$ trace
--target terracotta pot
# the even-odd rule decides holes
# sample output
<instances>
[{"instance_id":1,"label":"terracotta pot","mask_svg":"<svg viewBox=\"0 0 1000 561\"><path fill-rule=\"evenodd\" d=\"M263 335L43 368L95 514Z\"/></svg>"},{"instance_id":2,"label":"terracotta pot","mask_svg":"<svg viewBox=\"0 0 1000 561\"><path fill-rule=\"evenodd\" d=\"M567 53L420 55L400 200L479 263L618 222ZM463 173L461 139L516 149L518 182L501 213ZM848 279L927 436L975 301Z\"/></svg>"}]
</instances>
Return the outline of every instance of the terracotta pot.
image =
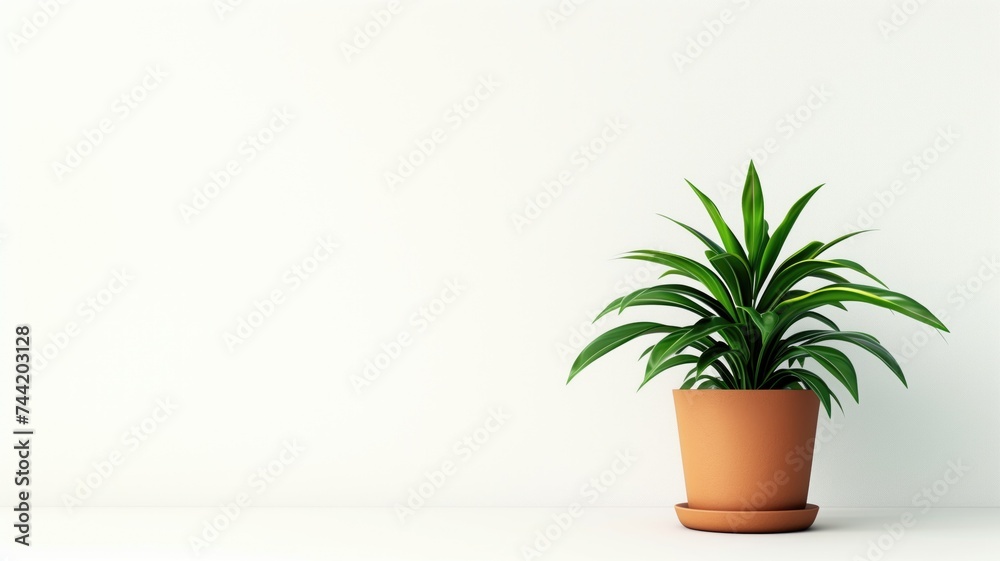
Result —
<instances>
[{"instance_id":1,"label":"terracotta pot","mask_svg":"<svg viewBox=\"0 0 1000 561\"><path fill-rule=\"evenodd\" d=\"M819 406L819 398L810 390L673 390L688 502L685 506L690 510L741 512L806 510ZM738 525L741 517L730 518L729 526ZM714 531L741 531L738 527Z\"/></svg>"}]
</instances>

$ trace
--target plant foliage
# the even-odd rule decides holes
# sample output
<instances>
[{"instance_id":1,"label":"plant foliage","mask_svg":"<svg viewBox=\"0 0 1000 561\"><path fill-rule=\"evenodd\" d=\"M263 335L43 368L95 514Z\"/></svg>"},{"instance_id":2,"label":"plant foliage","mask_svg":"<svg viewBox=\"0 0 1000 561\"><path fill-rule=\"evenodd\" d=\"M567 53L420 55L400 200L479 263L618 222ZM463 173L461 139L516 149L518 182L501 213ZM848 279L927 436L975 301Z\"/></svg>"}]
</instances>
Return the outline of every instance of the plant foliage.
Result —
<instances>
[{"instance_id":1,"label":"plant foliage","mask_svg":"<svg viewBox=\"0 0 1000 561\"><path fill-rule=\"evenodd\" d=\"M660 278L675 275L693 281L688 284L668 283L640 289L614 300L595 319L636 306L663 306L682 309L696 317L690 325L676 326L650 322L629 323L604 332L582 350L572 366L568 381L601 356L636 338L656 334L660 339L643 353L645 372L640 388L660 374L677 366L688 367L681 389L809 389L816 393L829 415L832 402L841 403L819 372L824 372L840 383L857 403L859 397L856 369L846 354L829 343L844 343L857 346L875 356L906 386L901 366L876 338L863 332L843 331L820 311L825 305L845 309L844 302L862 302L897 312L947 333L947 327L920 303L887 287L860 264L844 259L828 259L822 254L835 245L866 230L850 233L827 243L811 242L778 263L784 242L803 209L822 185L810 190L793 205L773 233L764 217L764 200L758 175L751 161L742 196L743 242L724 220L714 202L691 183L687 182L704 206L719 236L716 240L683 223L665 216L705 244L707 265L687 257L662 251L635 250L621 257L652 262L667 268ZM825 286L807 291L796 287L808 279L826 281ZM790 331L803 320L814 320L825 328ZM866 279L864 284L853 283L840 273L852 273Z\"/></svg>"}]
</instances>

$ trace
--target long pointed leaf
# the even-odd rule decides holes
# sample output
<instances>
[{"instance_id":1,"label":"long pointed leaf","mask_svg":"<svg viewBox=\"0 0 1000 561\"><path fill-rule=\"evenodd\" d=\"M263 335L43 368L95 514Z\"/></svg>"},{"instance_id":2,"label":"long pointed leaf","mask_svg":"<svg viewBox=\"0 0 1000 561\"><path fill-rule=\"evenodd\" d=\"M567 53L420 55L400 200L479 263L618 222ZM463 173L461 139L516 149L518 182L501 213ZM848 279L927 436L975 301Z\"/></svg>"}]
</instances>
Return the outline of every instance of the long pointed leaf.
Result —
<instances>
[{"instance_id":1,"label":"long pointed leaf","mask_svg":"<svg viewBox=\"0 0 1000 561\"><path fill-rule=\"evenodd\" d=\"M822 378L804 369L789 369L781 372L789 372L799 379L818 396L826 411L827 415L832 417L831 399L836 397ZM839 406L839 399L837 401Z\"/></svg>"},{"instance_id":2,"label":"long pointed leaf","mask_svg":"<svg viewBox=\"0 0 1000 561\"><path fill-rule=\"evenodd\" d=\"M835 331L841 331L837 324L827 317L823 315L813 311L809 311L802 314L803 319L809 318L820 322L829 327Z\"/></svg>"},{"instance_id":3,"label":"long pointed leaf","mask_svg":"<svg viewBox=\"0 0 1000 561\"><path fill-rule=\"evenodd\" d=\"M623 258L649 261L677 269L683 275L701 282L725 309L731 319L735 314L734 304L722 280L710 269L691 259L671 253L651 250L637 250L624 255Z\"/></svg>"},{"instance_id":4,"label":"long pointed leaf","mask_svg":"<svg viewBox=\"0 0 1000 561\"><path fill-rule=\"evenodd\" d=\"M690 364L698 362L698 357L693 355L688 355L675 355L660 365L655 369L651 371L647 371L641 384L638 389L640 389L647 383L662 372L674 367L685 364Z\"/></svg>"},{"instance_id":5,"label":"long pointed leaf","mask_svg":"<svg viewBox=\"0 0 1000 561\"><path fill-rule=\"evenodd\" d=\"M699 198L713 222L719 234L725 248L727 252L737 256L746 263L749 264L746 252L733 232L722 216L714 202L689 181L685 180Z\"/></svg>"},{"instance_id":6,"label":"long pointed leaf","mask_svg":"<svg viewBox=\"0 0 1000 561\"><path fill-rule=\"evenodd\" d=\"M845 234L821 246L812 257L816 257L835 245L840 243L857 235L875 231L874 229L865 229L863 230L859 230Z\"/></svg>"},{"instance_id":7,"label":"long pointed leaf","mask_svg":"<svg viewBox=\"0 0 1000 561\"><path fill-rule=\"evenodd\" d=\"M700 379L701 386L697 389L728 389L726 385L720 379L713 377L709 376L705 376Z\"/></svg>"},{"instance_id":8,"label":"long pointed leaf","mask_svg":"<svg viewBox=\"0 0 1000 561\"><path fill-rule=\"evenodd\" d=\"M895 311L943 331L948 332L947 327L926 308L914 300L902 294L876 287L853 284L840 284L828 286L795 298L784 301L775 308L776 313L790 315L796 315L823 305L848 301L856 301L874 305Z\"/></svg>"},{"instance_id":9,"label":"long pointed leaf","mask_svg":"<svg viewBox=\"0 0 1000 561\"><path fill-rule=\"evenodd\" d=\"M848 342L853 344L866 350L875 356L887 366L897 377L902 382L904 386L908 387L904 374L899 364L889 351L879 343L877 339L867 334L858 332L824 332L807 340L811 343L832 340Z\"/></svg>"},{"instance_id":10,"label":"long pointed leaf","mask_svg":"<svg viewBox=\"0 0 1000 561\"><path fill-rule=\"evenodd\" d=\"M665 215L660 214L658 215L669 220L682 227L701 241L712 250L719 253L723 253L726 251L720 246L716 242L699 231L683 223Z\"/></svg>"},{"instance_id":11,"label":"long pointed leaf","mask_svg":"<svg viewBox=\"0 0 1000 561\"><path fill-rule=\"evenodd\" d=\"M821 185L811 190L801 197L789 210L784 219L779 225L765 247L758 268L757 274L758 284L754 291L759 291L777 259L784 243L794 224L802 211L812 197L823 185Z\"/></svg>"},{"instance_id":12,"label":"long pointed leaf","mask_svg":"<svg viewBox=\"0 0 1000 561\"><path fill-rule=\"evenodd\" d=\"M765 235L764 216L764 204L762 191L759 178L756 171L754 163L750 161L742 197L743 216L745 239L749 259L752 268L756 269L761 257L761 246Z\"/></svg>"},{"instance_id":13,"label":"long pointed leaf","mask_svg":"<svg viewBox=\"0 0 1000 561\"><path fill-rule=\"evenodd\" d=\"M679 284L667 284L656 287L663 290L668 290L681 295L687 296L693 300L703 305L721 317L725 317L728 312L718 301L710 295L696 288L687 285Z\"/></svg>"},{"instance_id":14,"label":"long pointed leaf","mask_svg":"<svg viewBox=\"0 0 1000 561\"><path fill-rule=\"evenodd\" d=\"M725 356L731 356L736 353L726 343L717 343L702 353L697 362L696 371L699 376L709 367Z\"/></svg>"},{"instance_id":15,"label":"long pointed leaf","mask_svg":"<svg viewBox=\"0 0 1000 561\"><path fill-rule=\"evenodd\" d=\"M751 304L752 292L750 272L739 258L727 253L714 253L705 251L710 263L717 272L724 282L737 306Z\"/></svg>"},{"instance_id":16,"label":"long pointed leaf","mask_svg":"<svg viewBox=\"0 0 1000 561\"><path fill-rule=\"evenodd\" d=\"M635 306L658 305L678 308L690 311L702 317L709 316L710 312L686 296L670 288L670 285L661 285L637 290L627 295L613 300L594 320L595 322L612 311L622 312L627 308Z\"/></svg>"},{"instance_id":17,"label":"long pointed leaf","mask_svg":"<svg viewBox=\"0 0 1000 561\"><path fill-rule=\"evenodd\" d=\"M861 265L852 261L841 259L826 260L806 259L776 273L761 296L759 304L761 308L768 309L776 302L781 300L785 293L805 278L818 272L835 268L845 268L861 274L885 286L879 279L870 273Z\"/></svg>"},{"instance_id":18,"label":"long pointed leaf","mask_svg":"<svg viewBox=\"0 0 1000 561\"><path fill-rule=\"evenodd\" d=\"M674 354L682 350L692 343L707 337L720 330L734 325L730 322L718 317L710 317L702 319L691 327L679 329L665 337L655 345L649 356L646 370L647 374L656 370Z\"/></svg>"},{"instance_id":19,"label":"long pointed leaf","mask_svg":"<svg viewBox=\"0 0 1000 561\"><path fill-rule=\"evenodd\" d=\"M829 281L829 282L841 284L847 284L851 281L840 275L831 272L827 270L820 270L809 274L807 276Z\"/></svg>"},{"instance_id":20,"label":"long pointed leaf","mask_svg":"<svg viewBox=\"0 0 1000 561\"><path fill-rule=\"evenodd\" d=\"M804 345L799 348L814 359L846 387L856 402L859 402L858 382L856 372L849 358L841 351L835 348L817 345Z\"/></svg>"},{"instance_id":21,"label":"long pointed leaf","mask_svg":"<svg viewBox=\"0 0 1000 561\"><path fill-rule=\"evenodd\" d=\"M610 351L640 336L656 333L669 333L677 330L677 327L651 322L636 322L614 328L599 336L582 350L572 366L567 383L573 379L582 369Z\"/></svg>"}]
</instances>

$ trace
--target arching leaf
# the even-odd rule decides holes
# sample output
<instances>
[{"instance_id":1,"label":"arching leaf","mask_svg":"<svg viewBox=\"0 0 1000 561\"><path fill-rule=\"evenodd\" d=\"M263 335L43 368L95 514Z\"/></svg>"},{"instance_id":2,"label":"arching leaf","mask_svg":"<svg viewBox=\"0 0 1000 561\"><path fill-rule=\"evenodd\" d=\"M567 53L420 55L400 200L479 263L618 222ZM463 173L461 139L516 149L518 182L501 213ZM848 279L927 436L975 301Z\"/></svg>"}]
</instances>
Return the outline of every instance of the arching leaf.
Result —
<instances>
[{"instance_id":1,"label":"arching leaf","mask_svg":"<svg viewBox=\"0 0 1000 561\"><path fill-rule=\"evenodd\" d=\"M599 336L582 350L572 366L567 383L573 379L582 369L610 351L640 336L657 333L669 333L678 329L677 327L650 322L636 322L614 328Z\"/></svg>"},{"instance_id":2,"label":"arching leaf","mask_svg":"<svg viewBox=\"0 0 1000 561\"><path fill-rule=\"evenodd\" d=\"M765 247L758 269L757 278L758 282L755 288L755 295L759 291L776 260L789 233L800 214L812 197L823 185L821 185L809 191L796 202L789 210L784 219L779 225Z\"/></svg>"},{"instance_id":3,"label":"arching leaf","mask_svg":"<svg viewBox=\"0 0 1000 561\"><path fill-rule=\"evenodd\" d=\"M792 315L801 313L823 305L848 301L856 301L870 304L898 312L940 330L948 332L947 327L927 309L914 300L902 294L876 287L853 284L838 284L829 286L783 302L774 309L780 314L787 314Z\"/></svg>"},{"instance_id":4,"label":"arching leaf","mask_svg":"<svg viewBox=\"0 0 1000 561\"><path fill-rule=\"evenodd\" d=\"M698 197L702 203L713 222L721 238L724 247L727 252L736 256L749 266L749 261L744 249L728 224L726 223L714 202L689 181L685 180Z\"/></svg>"}]
</instances>

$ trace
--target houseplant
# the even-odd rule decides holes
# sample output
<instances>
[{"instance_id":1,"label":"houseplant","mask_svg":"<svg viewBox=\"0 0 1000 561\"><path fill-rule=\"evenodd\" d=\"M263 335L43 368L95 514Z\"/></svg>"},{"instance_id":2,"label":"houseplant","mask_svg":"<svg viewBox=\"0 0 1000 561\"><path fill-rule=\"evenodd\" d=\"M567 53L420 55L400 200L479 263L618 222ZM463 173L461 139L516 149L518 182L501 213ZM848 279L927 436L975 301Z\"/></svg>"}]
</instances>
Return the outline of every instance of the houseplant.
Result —
<instances>
[{"instance_id":1,"label":"houseplant","mask_svg":"<svg viewBox=\"0 0 1000 561\"><path fill-rule=\"evenodd\" d=\"M927 309L907 296L888 290L883 283L857 262L821 257L831 247L864 231L852 232L827 243L813 241L778 262L784 242L803 209L822 185L810 190L793 205L772 233L764 217L764 202L759 177L751 161L742 196L743 242L738 239L710 198L688 182L710 216L719 237L719 242L687 225L665 216L705 244L708 266L690 258L662 251L638 250L623 254L623 258L647 261L667 267L661 278L672 274L688 281L642 288L611 302L597 317L639 306L664 306L683 310L697 318L690 325L678 326L646 321L626 324L603 333L583 349L572 366L568 382L604 354L636 338L654 334L660 339L644 350L645 372L640 388L667 370L683 366L688 368L674 397L688 500L675 508L683 525L696 529L731 532L764 532L802 530L811 525L819 508L806 502L819 404L832 416L832 403L841 404L825 378L832 377L858 402L858 377L849 356L829 343L841 343L859 347L875 356L906 385L901 366L875 337L859 331L843 331L819 309L829 305L846 310L845 302L867 303L899 313L943 331L948 329ZM853 283L839 273L855 273L880 286ZM809 291L799 286L806 280L826 283Z\"/></svg>"}]
</instances>

